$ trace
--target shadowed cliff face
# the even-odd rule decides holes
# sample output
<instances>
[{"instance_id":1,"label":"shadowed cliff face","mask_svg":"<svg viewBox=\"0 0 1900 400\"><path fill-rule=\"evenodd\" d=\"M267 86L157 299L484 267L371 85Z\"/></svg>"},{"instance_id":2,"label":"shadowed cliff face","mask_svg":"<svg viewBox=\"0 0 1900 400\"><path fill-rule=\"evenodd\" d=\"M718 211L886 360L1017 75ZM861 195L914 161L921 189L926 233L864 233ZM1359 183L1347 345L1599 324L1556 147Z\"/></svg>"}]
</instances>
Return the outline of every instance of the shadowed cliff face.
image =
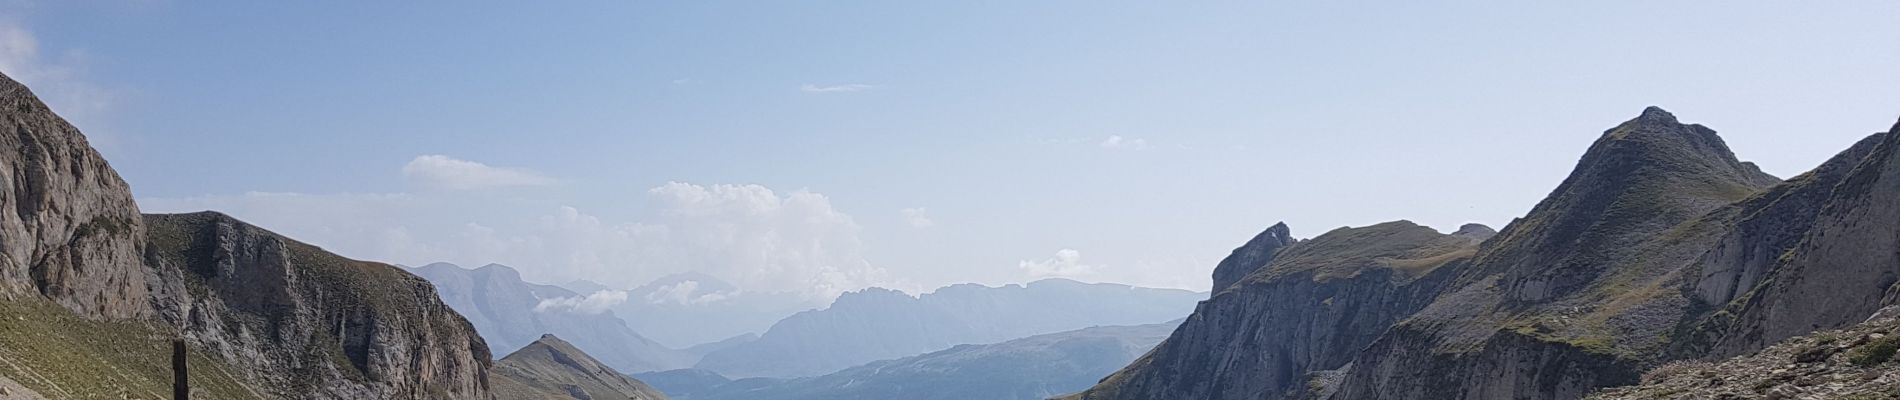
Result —
<instances>
[{"instance_id":1,"label":"shadowed cliff face","mask_svg":"<svg viewBox=\"0 0 1900 400\"><path fill-rule=\"evenodd\" d=\"M93 317L128 318L148 315L151 309L146 286L147 274L138 261L143 241L143 226L127 185L89 144L80 132L50 110L23 85L0 74L0 300L25 295L42 295L80 314Z\"/></svg>"},{"instance_id":2,"label":"shadowed cliff face","mask_svg":"<svg viewBox=\"0 0 1900 400\"><path fill-rule=\"evenodd\" d=\"M159 317L180 329L190 343L233 364L259 392L290 398L487 398L490 352L469 324L440 300L429 283L390 265L347 259L286 238L215 212L146 216L151 251L147 259L160 278Z\"/></svg>"},{"instance_id":3,"label":"shadowed cliff face","mask_svg":"<svg viewBox=\"0 0 1900 400\"><path fill-rule=\"evenodd\" d=\"M1739 295L1725 312L1736 317L1726 328L1712 350L1721 355L1743 354L1816 329L1837 328L1860 322L1884 306L1900 303L1895 284L1900 281L1900 153L1899 124L1887 133L1863 141L1844 156L1878 141L1867 155L1847 170L1845 161L1831 169L1848 171L1836 184L1810 189L1827 193L1802 240L1777 259L1777 265L1749 292ZM1717 317L1713 323L1728 322Z\"/></svg>"},{"instance_id":4,"label":"shadowed cliff face","mask_svg":"<svg viewBox=\"0 0 1900 400\"><path fill-rule=\"evenodd\" d=\"M1263 267L1275 257L1280 250L1296 242L1290 235L1290 229L1283 222L1275 224L1235 250L1218 264L1213 273L1213 284L1210 293L1217 295L1235 283Z\"/></svg>"},{"instance_id":5,"label":"shadowed cliff face","mask_svg":"<svg viewBox=\"0 0 1900 400\"><path fill-rule=\"evenodd\" d=\"M1357 350L1374 340L1386 327L1425 305L1457 274L1480 240L1469 236L1441 234L1429 228L1402 221L1359 228L1344 228L1280 249L1265 260L1246 250L1259 241L1258 237L1222 262L1222 266L1252 264L1251 274L1201 304L1192 316L1157 348L1076 398L1093 399L1204 398L1211 399L1251 399L1305 396L1309 378L1326 375L1348 364ZM1286 237L1284 225L1277 225L1261 236Z\"/></svg>"}]
</instances>

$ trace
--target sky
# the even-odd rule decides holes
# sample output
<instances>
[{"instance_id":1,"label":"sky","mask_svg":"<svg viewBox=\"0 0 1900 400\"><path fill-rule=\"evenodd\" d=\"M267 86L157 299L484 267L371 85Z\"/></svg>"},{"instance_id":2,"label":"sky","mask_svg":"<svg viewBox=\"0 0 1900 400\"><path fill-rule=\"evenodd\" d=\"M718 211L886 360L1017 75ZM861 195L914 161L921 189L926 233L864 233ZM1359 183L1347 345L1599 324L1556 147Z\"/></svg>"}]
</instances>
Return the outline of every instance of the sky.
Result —
<instances>
[{"instance_id":1,"label":"sky","mask_svg":"<svg viewBox=\"0 0 1900 400\"><path fill-rule=\"evenodd\" d=\"M0 71L25 82L83 131L129 183L145 212L217 210L351 257L403 264L508 264L540 283L587 279L623 289L686 270L703 272L752 291L791 292L819 299L871 285L917 291L960 282L1003 284L1053 277L1206 291L1213 266L1237 245L1280 220L1299 237L1403 218L1448 232L1469 221L1502 227L1552 190L1600 132L1654 104L1719 131L1740 156L1783 178L1797 174L1899 118L1900 3L1888 1L1788 2L1136 2L1104 1L520 2L410 2L44 1L0 0Z\"/></svg>"}]
</instances>

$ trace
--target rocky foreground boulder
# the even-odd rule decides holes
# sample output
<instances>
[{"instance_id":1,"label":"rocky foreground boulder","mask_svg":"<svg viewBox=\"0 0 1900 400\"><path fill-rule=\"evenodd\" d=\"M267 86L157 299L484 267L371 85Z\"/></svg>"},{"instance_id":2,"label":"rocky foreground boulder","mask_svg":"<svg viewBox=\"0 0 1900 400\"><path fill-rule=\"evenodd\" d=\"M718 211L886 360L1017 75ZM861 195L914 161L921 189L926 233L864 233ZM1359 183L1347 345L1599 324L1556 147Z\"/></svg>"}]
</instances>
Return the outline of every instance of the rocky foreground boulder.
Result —
<instances>
[{"instance_id":1,"label":"rocky foreground boulder","mask_svg":"<svg viewBox=\"0 0 1900 400\"><path fill-rule=\"evenodd\" d=\"M1795 399L1872 400L1900 398L1900 362L1895 362L1895 354L1900 348L1900 311L1890 307L1867 322L1844 329L1817 332L1787 340L1753 354L1720 361L1688 360L1672 362L1650 370L1642 376L1641 385L1608 389L1589 396L1589 400L1722 399Z\"/></svg>"}]
</instances>

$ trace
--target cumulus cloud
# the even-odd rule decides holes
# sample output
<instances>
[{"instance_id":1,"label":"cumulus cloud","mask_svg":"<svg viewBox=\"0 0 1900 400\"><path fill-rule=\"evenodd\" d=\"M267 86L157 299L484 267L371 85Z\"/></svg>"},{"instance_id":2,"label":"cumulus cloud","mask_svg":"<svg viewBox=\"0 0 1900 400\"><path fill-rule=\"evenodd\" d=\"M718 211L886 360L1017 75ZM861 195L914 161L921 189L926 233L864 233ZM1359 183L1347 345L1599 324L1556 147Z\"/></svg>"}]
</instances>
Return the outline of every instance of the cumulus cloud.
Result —
<instances>
[{"instance_id":1,"label":"cumulus cloud","mask_svg":"<svg viewBox=\"0 0 1900 400\"><path fill-rule=\"evenodd\" d=\"M905 224L914 228L926 228L934 226L934 221L927 216L925 208L906 208L899 211L901 217Z\"/></svg>"},{"instance_id":2,"label":"cumulus cloud","mask_svg":"<svg viewBox=\"0 0 1900 400\"><path fill-rule=\"evenodd\" d=\"M601 290L587 295L546 299L542 299L533 310L537 312L568 312L586 314L597 314L607 311L612 307L626 301L628 297L627 292L614 290Z\"/></svg>"},{"instance_id":3,"label":"cumulus cloud","mask_svg":"<svg viewBox=\"0 0 1900 400\"><path fill-rule=\"evenodd\" d=\"M813 93L827 93L850 92L856 92L870 90L879 87L875 85L852 83L827 85L813 84L808 84L801 85L800 90L804 92Z\"/></svg>"},{"instance_id":4,"label":"cumulus cloud","mask_svg":"<svg viewBox=\"0 0 1900 400\"><path fill-rule=\"evenodd\" d=\"M701 185L671 182L649 190L662 210L657 224L664 227L676 256L689 265L704 266L698 270L717 276L737 277L735 284L742 289L788 286L810 295L829 298L844 291L886 283L889 275L864 259L859 226L852 217L834 208L828 196L803 190L782 194L760 185Z\"/></svg>"},{"instance_id":5,"label":"cumulus cloud","mask_svg":"<svg viewBox=\"0 0 1900 400\"><path fill-rule=\"evenodd\" d=\"M1106 149L1124 149L1139 150L1148 148L1149 144L1145 139L1137 138L1125 138L1119 135L1112 135L1099 143L1099 146Z\"/></svg>"},{"instance_id":6,"label":"cumulus cloud","mask_svg":"<svg viewBox=\"0 0 1900 400\"><path fill-rule=\"evenodd\" d=\"M1062 277L1071 278L1092 275L1097 271L1095 266L1081 264L1081 255L1078 250L1064 248L1057 251L1054 257L1038 261L1026 260L1019 262L1019 268L1032 278Z\"/></svg>"},{"instance_id":7,"label":"cumulus cloud","mask_svg":"<svg viewBox=\"0 0 1900 400\"><path fill-rule=\"evenodd\" d=\"M110 142L111 137L98 129L97 119L104 117L118 95L83 79L84 51L69 50L55 54L47 54L34 34L23 26L0 16L0 72L30 87L38 97L71 123L85 131L95 143Z\"/></svg>"},{"instance_id":8,"label":"cumulus cloud","mask_svg":"<svg viewBox=\"0 0 1900 400\"><path fill-rule=\"evenodd\" d=\"M698 281L683 281L670 285L664 285L658 288L644 296L646 301L651 304L667 304L694 305L712 303L725 299L737 293L717 291L700 293Z\"/></svg>"},{"instance_id":9,"label":"cumulus cloud","mask_svg":"<svg viewBox=\"0 0 1900 400\"><path fill-rule=\"evenodd\" d=\"M424 188L447 190L473 190L508 187L548 185L554 183L553 179L523 170L490 166L477 162L457 159L442 155L422 155L415 158L401 168L401 174L413 183Z\"/></svg>"},{"instance_id":10,"label":"cumulus cloud","mask_svg":"<svg viewBox=\"0 0 1900 400\"><path fill-rule=\"evenodd\" d=\"M634 287L668 274L693 271L731 278L738 291L789 292L813 301L825 301L842 292L871 286L906 287L865 259L859 224L849 215L835 208L826 195L805 191L780 192L758 185L703 185L673 182L645 191L651 212L647 217L618 221L605 219L570 206L553 207L549 212L510 215L489 204L451 193L385 194L345 194L249 193L243 195L140 199L142 208L158 213L216 209L349 257L413 265L444 261L465 265L497 263L518 267L529 280L554 283L584 278L619 287ZM717 301L701 287L678 293L687 301Z\"/></svg>"}]
</instances>

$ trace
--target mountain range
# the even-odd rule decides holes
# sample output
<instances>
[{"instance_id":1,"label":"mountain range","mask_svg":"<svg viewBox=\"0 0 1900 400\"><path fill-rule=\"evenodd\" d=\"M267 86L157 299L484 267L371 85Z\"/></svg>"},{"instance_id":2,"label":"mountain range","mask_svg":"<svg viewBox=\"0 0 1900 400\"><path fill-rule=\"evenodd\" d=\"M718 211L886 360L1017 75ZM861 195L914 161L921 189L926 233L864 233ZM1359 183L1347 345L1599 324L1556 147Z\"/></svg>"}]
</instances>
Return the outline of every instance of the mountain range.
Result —
<instances>
[{"instance_id":1,"label":"mountain range","mask_svg":"<svg viewBox=\"0 0 1900 400\"><path fill-rule=\"evenodd\" d=\"M1052 280L1000 287L960 284L917 296L877 288L840 296L829 308L791 314L758 336L705 345L696 369L644 374L689 398L1039 397L1087 385L1077 380L1131 361L1068 399L1392 399L1891 398L1900 375L1900 294L1900 127L1870 136L1806 173L1783 181L1739 160L1715 132L1654 107L1602 133L1550 195L1499 231L1472 224L1448 234L1405 221L1335 229L1301 241L1283 224L1271 226L1216 265L1211 294ZM0 151L0 396L11 398L163 398L171 385L172 343L183 344L194 398L281 399L442 398L664 398L609 363L661 362L637 358L596 359L560 336L521 337L515 325L616 338L601 347L651 344L578 291L524 283L505 270L432 269L450 276L435 284L397 266L346 258L219 213L141 214L128 186L80 133L17 82L0 74ZM496 361L484 335L520 349ZM1176 327L1099 328L1169 320L1186 314ZM460 307L493 327L482 333ZM558 309L576 316L534 315ZM439 286L468 294L441 296Z\"/></svg>"},{"instance_id":2,"label":"mountain range","mask_svg":"<svg viewBox=\"0 0 1900 400\"><path fill-rule=\"evenodd\" d=\"M967 344L983 344L1095 326L1152 324L1176 319L1188 314L1205 294L1186 290L1141 288L1115 284L1090 284L1064 279L1046 279L1023 285L992 287L974 284L951 285L916 297L897 291L877 288L845 293L825 309L802 312L779 321L758 339L706 354L695 367L735 378L766 377L784 378L818 376L874 361L911 356Z\"/></svg>"},{"instance_id":3,"label":"mountain range","mask_svg":"<svg viewBox=\"0 0 1900 400\"><path fill-rule=\"evenodd\" d=\"M1104 326L1036 336L992 344L964 345L926 354L859 365L819 377L786 379L758 378L731 380L714 372L702 370L681 370L639 374L640 379L652 383L681 400L944 399L1037 400L1085 389L1105 375L1142 355L1164 339L1179 322L1133 326Z\"/></svg>"},{"instance_id":4,"label":"mountain range","mask_svg":"<svg viewBox=\"0 0 1900 400\"><path fill-rule=\"evenodd\" d=\"M518 349L540 339L545 334L553 334L571 341L617 370L632 373L683 368L693 365L699 357L686 351L672 349L648 339L631 329L628 324L603 306L583 306L577 302L586 296L561 287L524 282L516 270L507 266L492 264L471 270L447 263L433 263L409 270L433 283L445 303L466 317L493 349Z\"/></svg>"},{"instance_id":5,"label":"mountain range","mask_svg":"<svg viewBox=\"0 0 1900 400\"><path fill-rule=\"evenodd\" d=\"M774 323L795 313L824 307L827 303L786 292L745 291L717 277L695 272L685 272L665 276L627 291L627 301L611 306L614 311L628 320L633 329L677 348L683 348L762 334Z\"/></svg>"},{"instance_id":6,"label":"mountain range","mask_svg":"<svg viewBox=\"0 0 1900 400\"><path fill-rule=\"evenodd\" d=\"M1404 221L1335 230L1306 241L1278 240L1286 229L1278 226L1238 249L1217 269L1215 294L1155 350L1072 399L1196 398L1201 399L1576 399L1609 387L1636 384L1659 366L1747 355L1800 334L1858 324L1895 301L1892 290L1900 271L1900 164L1894 130L1868 137L1806 174L1782 181L1737 158L1714 131L1653 107L1605 132L1584 154L1572 174L1528 213L1482 241L1438 233ZM1878 376L1804 376L1803 386L1840 386ZM1772 382L1754 387L1751 396L1769 396ZM1832 355L1811 357L1808 362L1830 362ZM1866 343L1838 344L1852 352ZM1710 378L1703 383L1721 387L1724 379Z\"/></svg>"}]
</instances>

